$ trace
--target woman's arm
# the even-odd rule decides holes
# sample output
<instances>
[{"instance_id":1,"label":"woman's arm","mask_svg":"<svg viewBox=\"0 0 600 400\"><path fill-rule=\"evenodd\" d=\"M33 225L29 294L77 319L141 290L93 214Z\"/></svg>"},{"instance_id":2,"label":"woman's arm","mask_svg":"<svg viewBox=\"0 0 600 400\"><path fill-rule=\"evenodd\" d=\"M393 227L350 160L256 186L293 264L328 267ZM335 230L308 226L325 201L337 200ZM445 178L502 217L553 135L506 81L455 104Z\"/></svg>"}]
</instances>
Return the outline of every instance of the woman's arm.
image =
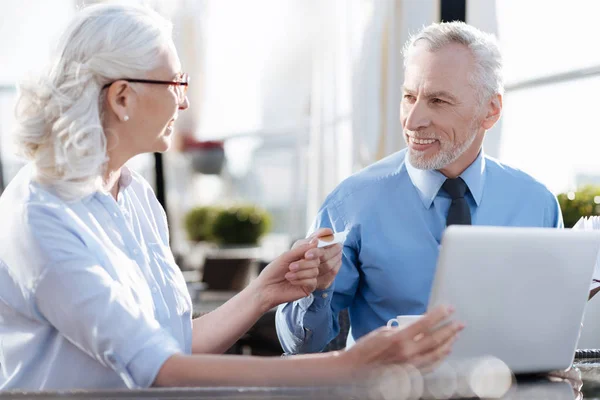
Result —
<instances>
[{"instance_id":1,"label":"woman's arm","mask_svg":"<svg viewBox=\"0 0 600 400\"><path fill-rule=\"evenodd\" d=\"M306 242L280 256L265 268L258 278L242 291L219 308L193 321L192 353L219 354L224 352L234 344L243 334L249 330L264 313L281 303L295 300L305 296L316 288L320 259L325 250L316 248L316 243L311 243ZM290 268L294 271L293 281L289 279L292 272Z\"/></svg>"},{"instance_id":2,"label":"woman's arm","mask_svg":"<svg viewBox=\"0 0 600 400\"><path fill-rule=\"evenodd\" d=\"M462 325L455 322L442 325L439 329L435 330L451 313L446 307L439 307L430 313L404 329L383 327L363 337L348 351L324 353L288 357L284 358L217 355L189 355L176 354L167 359L160 369L154 382L154 386L280 386L337 384L356 379L375 367L383 367L398 364L410 363L418 367L428 367L438 362L448 354L458 332L462 329Z\"/></svg>"},{"instance_id":3,"label":"woman's arm","mask_svg":"<svg viewBox=\"0 0 600 400\"><path fill-rule=\"evenodd\" d=\"M156 386L274 386L321 385L341 380L343 377L351 375L350 365L344 365L338 361L339 355L326 353L302 357L293 357L287 358L225 355L174 355L165 362L159 372L154 384Z\"/></svg>"},{"instance_id":4,"label":"woman's arm","mask_svg":"<svg viewBox=\"0 0 600 400\"><path fill-rule=\"evenodd\" d=\"M223 353L228 349L243 335L253 326L263 313L259 297L248 287L217 309L193 320L192 353L198 353L219 354Z\"/></svg>"}]
</instances>

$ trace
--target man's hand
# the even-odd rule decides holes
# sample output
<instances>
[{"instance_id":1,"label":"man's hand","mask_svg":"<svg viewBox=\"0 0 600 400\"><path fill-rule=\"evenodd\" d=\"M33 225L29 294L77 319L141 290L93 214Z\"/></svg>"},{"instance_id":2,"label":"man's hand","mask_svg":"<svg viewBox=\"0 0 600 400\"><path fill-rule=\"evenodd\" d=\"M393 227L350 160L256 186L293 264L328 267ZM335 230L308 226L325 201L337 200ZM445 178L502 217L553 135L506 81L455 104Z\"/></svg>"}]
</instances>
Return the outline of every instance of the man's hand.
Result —
<instances>
[{"instance_id":1,"label":"man's hand","mask_svg":"<svg viewBox=\"0 0 600 400\"><path fill-rule=\"evenodd\" d=\"M331 286L342 264L342 251L343 247L341 244L338 244L322 248L323 252L320 258L319 271L317 282L316 289L321 290L325 290ZM300 240L295 243L292 248L293 249L306 244L320 237L331 235L334 233L330 228L321 228L305 239ZM294 281L293 277L290 282Z\"/></svg>"}]
</instances>

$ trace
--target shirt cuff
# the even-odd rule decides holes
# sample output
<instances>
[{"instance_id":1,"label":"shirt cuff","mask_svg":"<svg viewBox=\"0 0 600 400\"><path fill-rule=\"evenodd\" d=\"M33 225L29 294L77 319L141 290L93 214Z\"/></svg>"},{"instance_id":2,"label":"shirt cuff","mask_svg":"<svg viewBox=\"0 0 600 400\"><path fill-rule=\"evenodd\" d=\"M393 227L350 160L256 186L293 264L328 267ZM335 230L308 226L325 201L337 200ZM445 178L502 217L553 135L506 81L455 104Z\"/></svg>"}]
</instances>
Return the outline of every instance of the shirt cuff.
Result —
<instances>
[{"instance_id":1,"label":"shirt cuff","mask_svg":"<svg viewBox=\"0 0 600 400\"><path fill-rule=\"evenodd\" d=\"M330 287L324 290L316 290L308 296L299 300L298 301L299 305L305 312L311 305L313 309L318 310L327 307L331 304L331 299L333 295L334 289L333 283Z\"/></svg>"},{"instance_id":2,"label":"shirt cuff","mask_svg":"<svg viewBox=\"0 0 600 400\"><path fill-rule=\"evenodd\" d=\"M136 387L147 388L152 386L160 369L166 360L173 355L182 352L177 341L164 331L159 331L150 338L133 357L127 365L127 369Z\"/></svg>"}]
</instances>

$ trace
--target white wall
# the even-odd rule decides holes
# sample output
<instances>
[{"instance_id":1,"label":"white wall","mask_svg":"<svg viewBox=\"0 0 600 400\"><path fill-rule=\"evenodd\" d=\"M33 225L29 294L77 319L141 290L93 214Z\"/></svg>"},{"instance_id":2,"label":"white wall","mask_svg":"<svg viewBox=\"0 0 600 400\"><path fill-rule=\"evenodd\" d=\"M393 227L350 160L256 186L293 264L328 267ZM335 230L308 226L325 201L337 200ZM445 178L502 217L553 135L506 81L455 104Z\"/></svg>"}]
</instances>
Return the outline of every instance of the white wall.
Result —
<instances>
[{"instance_id":1,"label":"white wall","mask_svg":"<svg viewBox=\"0 0 600 400\"><path fill-rule=\"evenodd\" d=\"M34 70L46 60L52 44L57 40L61 30L74 12L74 5L73 0L20 0L18 1L3 1L0 7L0 51L2 62L0 62L0 84L14 84L27 70Z\"/></svg>"}]
</instances>

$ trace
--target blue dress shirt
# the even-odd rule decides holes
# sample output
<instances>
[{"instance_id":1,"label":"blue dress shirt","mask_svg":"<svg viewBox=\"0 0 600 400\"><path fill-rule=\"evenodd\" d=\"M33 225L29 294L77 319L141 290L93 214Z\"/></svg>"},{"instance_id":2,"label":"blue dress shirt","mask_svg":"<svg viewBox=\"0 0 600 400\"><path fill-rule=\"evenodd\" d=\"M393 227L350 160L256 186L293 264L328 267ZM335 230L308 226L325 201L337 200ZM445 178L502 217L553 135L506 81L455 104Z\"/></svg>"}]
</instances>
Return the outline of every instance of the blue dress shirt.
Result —
<instances>
[{"instance_id":1,"label":"blue dress shirt","mask_svg":"<svg viewBox=\"0 0 600 400\"><path fill-rule=\"evenodd\" d=\"M440 244L451 199L445 191L440 189L446 177L436 170L418 170L408 162L405 149L378 162L345 180L329 195L319 212L310 231L326 226L336 231L351 230L344 245L342 266L332 286L295 302L282 305L278 308L276 322L279 339L287 354L319 352L339 333L338 313L348 307L351 325L347 346L369 332L386 324L389 319L399 315L418 315L426 311L436 265ZM467 199L471 212L472 224L503 226L562 227L562 217L556 197L543 185L523 172L509 167L485 155L482 150L475 160L461 175L470 190Z\"/></svg>"},{"instance_id":2,"label":"blue dress shirt","mask_svg":"<svg viewBox=\"0 0 600 400\"><path fill-rule=\"evenodd\" d=\"M147 181L123 167L117 201L108 193L98 192L79 201L65 202L41 185L32 181L31 166L25 166L11 182L0 199L0 389L40 390L84 388L143 388L151 385L164 361L175 353L191 353L192 324L191 320L192 304L182 273L175 263L169 247L168 231L164 212Z\"/></svg>"}]
</instances>

